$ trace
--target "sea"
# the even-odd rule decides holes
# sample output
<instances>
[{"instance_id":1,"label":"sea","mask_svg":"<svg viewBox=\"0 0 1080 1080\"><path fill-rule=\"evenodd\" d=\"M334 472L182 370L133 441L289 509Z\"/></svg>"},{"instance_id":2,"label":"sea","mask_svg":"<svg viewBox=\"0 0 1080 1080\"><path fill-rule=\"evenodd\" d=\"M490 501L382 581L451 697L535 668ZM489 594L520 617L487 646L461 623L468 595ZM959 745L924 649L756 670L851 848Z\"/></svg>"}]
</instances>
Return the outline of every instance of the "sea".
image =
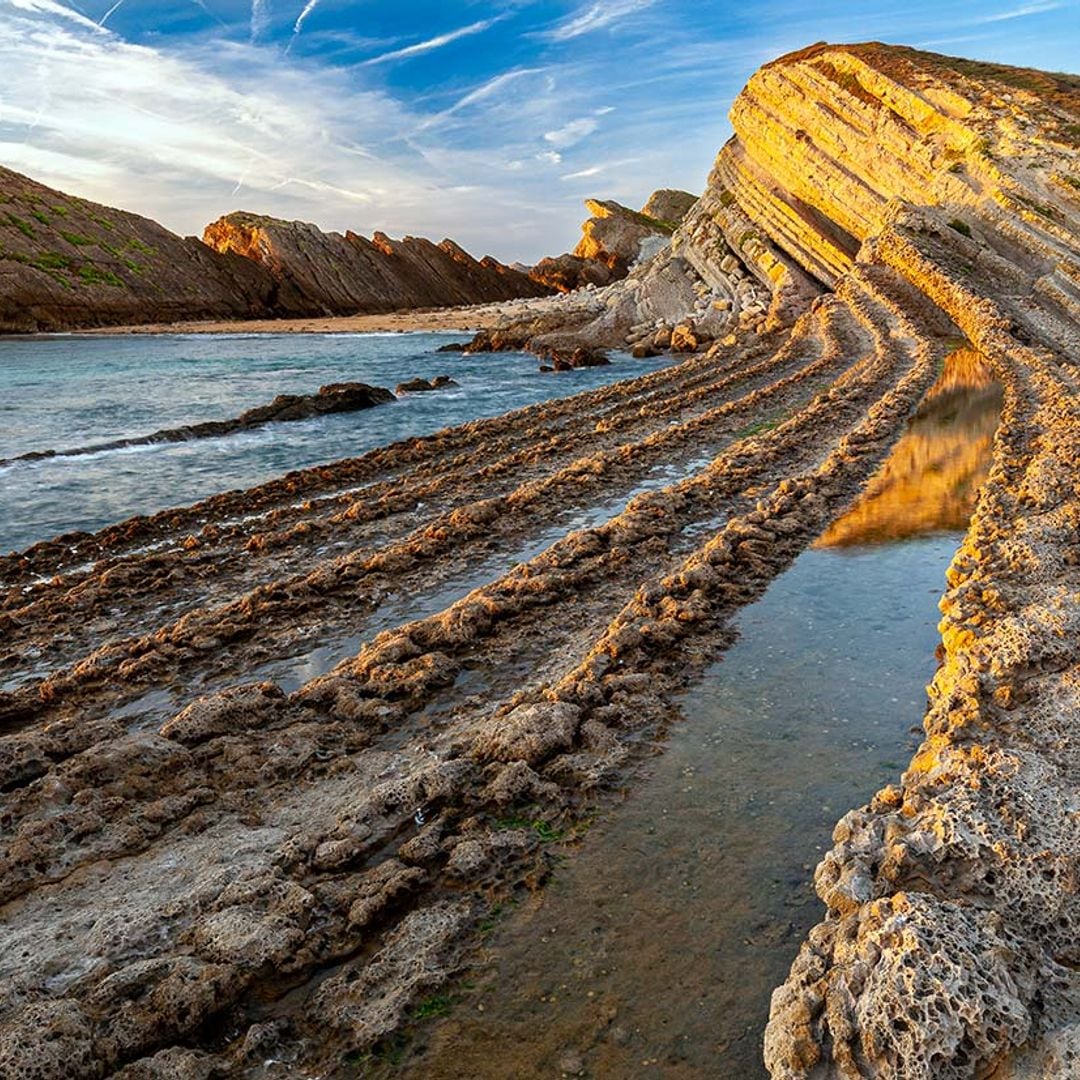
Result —
<instances>
[{"instance_id":1,"label":"sea","mask_svg":"<svg viewBox=\"0 0 1080 1080\"><path fill-rule=\"evenodd\" d=\"M83 455L14 462L0 467L0 551L20 550L36 542L75 530L92 531L135 515L188 504L223 490L246 488L291 470L356 456L376 447L646 373L670 363L670 357L639 361L615 352L610 366L555 373L540 372L537 357L528 353L463 354L437 352L440 346L469 339L462 333L409 332L352 334L280 334L56 335L0 339L0 460L30 453L98 445L204 421L227 419L285 393L312 393L327 383L355 381L392 389L408 379L448 375L459 385L434 392L407 394L389 405L297 422L277 423L228 436L118 448Z\"/></svg>"}]
</instances>

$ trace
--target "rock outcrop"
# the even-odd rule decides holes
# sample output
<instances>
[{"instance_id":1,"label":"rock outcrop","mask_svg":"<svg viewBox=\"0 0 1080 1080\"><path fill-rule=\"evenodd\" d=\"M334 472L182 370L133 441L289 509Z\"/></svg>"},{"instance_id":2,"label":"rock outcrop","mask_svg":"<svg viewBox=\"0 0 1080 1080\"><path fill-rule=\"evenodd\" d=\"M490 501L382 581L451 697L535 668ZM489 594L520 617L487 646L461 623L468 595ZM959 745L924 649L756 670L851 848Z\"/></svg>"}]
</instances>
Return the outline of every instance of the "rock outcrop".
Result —
<instances>
[{"instance_id":1,"label":"rock outcrop","mask_svg":"<svg viewBox=\"0 0 1080 1080\"><path fill-rule=\"evenodd\" d=\"M387 389L357 382L329 384L320 388L316 394L278 394L270 403L247 410L235 417L200 422L176 428L162 429L147 435L116 439L108 442L69 448L26 452L12 459L0 459L0 467L16 461L28 461L57 457L74 457L123 448L164 443L185 442L196 439L222 437L262 427L268 424L309 420L325 415L363 410L395 400L395 395ZM455 383L441 375L434 385L425 383L423 389L437 389Z\"/></svg>"},{"instance_id":2,"label":"rock outcrop","mask_svg":"<svg viewBox=\"0 0 1080 1080\"><path fill-rule=\"evenodd\" d=\"M153 321L158 322L201 318L228 319L270 315L278 312L315 313L298 295L287 291L261 267L237 255L221 256L196 239L178 237L153 221L58 192L0 166L0 332L36 332Z\"/></svg>"},{"instance_id":3,"label":"rock outcrop","mask_svg":"<svg viewBox=\"0 0 1080 1080\"><path fill-rule=\"evenodd\" d=\"M285 292L303 297L305 303L326 314L378 313L407 308L453 306L544 295L550 289L489 257L477 260L448 238L437 244L423 238L407 237L397 241L377 231L370 240L348 230L345 234L323 232L314 225L236 211L207 226L202 239L215 252L240 255L264 267Z\"/></svg>"},{"instance_id":4,"label":"rock outcrop","mask_svg":"<svg viewBox=\"0 0 1080 1080\"><path fill-rule=\"evenodd\" d=\"M353 234L324 233L312 225L231 213L207 228L204 241L179 237L149 219L58 192L0 166L0 333L53 331L125 324L388 312L399 309L448 306L544 295L551 290L489 257L477 261L449 239L437 244L409 237L397 242L378 232L370 242Z\"/></svg>"},{"instance_id":5,"label":"rock outcrop","mask_svg":"<svg viewBox=\"0 0 1080 1080\"><path fill-rule=\"evenodd\" d=\"M582 225L582 237L572 253L543 259L530 271L532 279L564 293L589 285L601 287L623 278L635 262L653 255L664 246L695 200L689 193L664 189L653 193L641 211L634 211L612 200L586 199L586 207L591 215Z\"/></svg>"}]
</instances>

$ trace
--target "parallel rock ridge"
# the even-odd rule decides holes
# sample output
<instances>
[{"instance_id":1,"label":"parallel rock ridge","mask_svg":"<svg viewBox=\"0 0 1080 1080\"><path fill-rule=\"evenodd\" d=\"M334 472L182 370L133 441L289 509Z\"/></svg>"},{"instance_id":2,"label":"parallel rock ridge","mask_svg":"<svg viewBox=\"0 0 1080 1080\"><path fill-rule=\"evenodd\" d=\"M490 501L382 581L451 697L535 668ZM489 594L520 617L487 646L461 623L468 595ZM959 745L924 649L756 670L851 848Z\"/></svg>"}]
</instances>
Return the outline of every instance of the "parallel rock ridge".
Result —
<instances>
[{"instance_id":1,"label":"parallel rock ridge","mask_svg":"<svg viewBox=\"0 0 1080 1080\"><path fill-rule=\"evenodd\" d=\"M149 219L64 194L0 166L0 332L32 332L150 322L386 312L403 308L446 306L542 295L550 290L489 257L477 261L448 239L437 245L415 237L396 241L378 233L371 242L353 234L324 233L314 226L236 213L207 227L205 241L177 236Z\"/></svg>"},{"instance_id":2,"label":"parallel rock ridge","mask_svg":"<svg viewBox=\"0 0 1080 1080\"><path fill-rule=\"evenodd\" d=\"M237 211L221 218L205 228L203 241L216 252L240 254L263 266L288 294L294 292L324 314L377 313L406 308L451 306L542 295L551 290L489 257L477 260L448 238L437 244L423 238L407 237L396 241L378 231L370 240L353 232L327 234L312 224L288 221Z\"/></svg>"},{"instance_id":3,"label":"parallel rock ridge","mask_svg":"<svg viewBox=\"0 0 1080 1080\"><path fill-rule=\"evenodd\" d=\"M872 478L964 339L1004 389L992 463L942 602L942 664L932 682L925 741L901 778L841 821L815 879L826 910L773 999L764 1057L774 1078L1063 1080L1080 1073L1080 663L1080 398L1080 79L985 65L878 45L816 46L762 68L733 106L736 135L720 153L706 189L660 252L609 287L562 295L491 338L539 349L672 342L706 351L643 377L400 443L88 534L70 534L2 559L0 738L0 1075L89 1077L266 1076L268 1060L294 1072L348 1076L458 964L461 936L492 915L491 902L543 879L547 862L536 826L574 821L673 720L679 692L732 640L731 619L870 488L849 526L864 532L905 476ZM599 510L564 536L552 523Z\"/></svg>"}]
</instances>

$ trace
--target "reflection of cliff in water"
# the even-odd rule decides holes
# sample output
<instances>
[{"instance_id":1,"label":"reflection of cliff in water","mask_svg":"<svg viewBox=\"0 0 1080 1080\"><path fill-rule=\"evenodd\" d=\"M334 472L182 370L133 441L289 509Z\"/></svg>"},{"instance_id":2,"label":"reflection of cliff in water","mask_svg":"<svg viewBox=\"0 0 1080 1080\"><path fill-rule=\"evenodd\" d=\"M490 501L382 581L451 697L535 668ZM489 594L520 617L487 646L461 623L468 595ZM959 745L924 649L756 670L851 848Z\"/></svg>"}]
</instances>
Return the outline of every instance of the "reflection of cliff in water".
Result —
<instances>
[{"instance_id":1,"label":"reflection of cliff in water","mask_svg":"<svg viewBox=\"0 0 1080 1080\"><path fill-rule=\"evenodd\" d=\"M943 373L927 395L905 433L857 503L822 535L815 547L840 547L894 541L934 532L965 530L991 462L993 437L999 421L1003 391L980 355L971 349L961 349L947 357Z\"/></svg>"}]
</instances>

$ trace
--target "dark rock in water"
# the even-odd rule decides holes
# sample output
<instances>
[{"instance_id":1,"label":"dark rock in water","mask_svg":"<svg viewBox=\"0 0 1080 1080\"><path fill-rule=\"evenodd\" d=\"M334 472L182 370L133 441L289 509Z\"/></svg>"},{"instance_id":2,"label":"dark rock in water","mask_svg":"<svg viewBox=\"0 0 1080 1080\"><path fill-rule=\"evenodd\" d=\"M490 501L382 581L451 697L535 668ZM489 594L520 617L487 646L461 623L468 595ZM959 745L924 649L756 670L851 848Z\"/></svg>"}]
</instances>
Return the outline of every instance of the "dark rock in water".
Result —
<instances>
[{"instance_id":1,"label":"dark rock in water","mask_svg":"<svg viewBox=\"0 0 1080 1080\"><path fill-rule=\"evenodd\" d=\"M606 366L612 363L603 351L579 346L571 350L565 350L554 348L550 349L544 354L544 358L550 360L555 371L561 371L579 368Z\"/></svg>"},{"instance_id":2,"label":"dark rock in water","mask_svg":"<svg viewBox=\"0 0 1080 1080\"><path fill-rule=\"evenodd\" d=\"M632 358L641 359L654 357L660 355L660 351L650 343L637 343L631 351Z\"/></svg>"},{"instance_id":3,"label":"dark rock in water","mask_svg":"<svg viewBox=\"0 0 1080 1080\"><path fill-rule=\"evenodd\" d=\"M237 417L218 421L209 421L171 429L163 429L146 436L121 439L110 442L63 450L34 451L8 459L0 459L0 467L18 461L31 461L45 458L78 456L132 446L182 442L194 439L225 436L259 427L269 423L299 421L323 415L361 410L394 401L396 396L388 389L357 382L322 385L317 393L304 395L290 394L278 395L268 404L245 411Z\"/></svg>"},{"instance_id":4,"label":"dark rock in water","mask_svg":"<svg viewBox=\"0 0 1080 1080\"><path fill-rule=\"evenodd\" d=\"M525 349L526 343L530 335L526 332L509 333L502 330L480 330L462 351L467 354L485 352L508 351L520 351Z\"/></svg>"},{"instance_id":5,"label":"dark rock in water","mask_svg":"<svg viewBox=\"0 0 1080 1080\"><path fill-rule=\"evenodd\" d=\"M440 353L446 353L463 352L466 350L468 343L452 342L439 347L436 351Z\"/></svg>"},{"instance_id":6,"label":"dark rock in water","mask_svg":"<svg viewBox=\"0 0 1080 1080\"><path fill-rule=\"evenodd\" d=\"M543 373L550 373L554 371L554 368L550 365L544 364L540 364L538 370Z\"/></svg>"},{"instance_id":7,"label":"dark rock in water","mask_svg":"<svg viewBox=\"0 0 1080 1080\"><path fill-rule=\"evenodd\" d=\"M399 384L396 389L396 394L400 395L404 393L426 392L460 385L449 376L441 375L430 381L422 378L416 378Z\"/></svg>"}]
</instances>

